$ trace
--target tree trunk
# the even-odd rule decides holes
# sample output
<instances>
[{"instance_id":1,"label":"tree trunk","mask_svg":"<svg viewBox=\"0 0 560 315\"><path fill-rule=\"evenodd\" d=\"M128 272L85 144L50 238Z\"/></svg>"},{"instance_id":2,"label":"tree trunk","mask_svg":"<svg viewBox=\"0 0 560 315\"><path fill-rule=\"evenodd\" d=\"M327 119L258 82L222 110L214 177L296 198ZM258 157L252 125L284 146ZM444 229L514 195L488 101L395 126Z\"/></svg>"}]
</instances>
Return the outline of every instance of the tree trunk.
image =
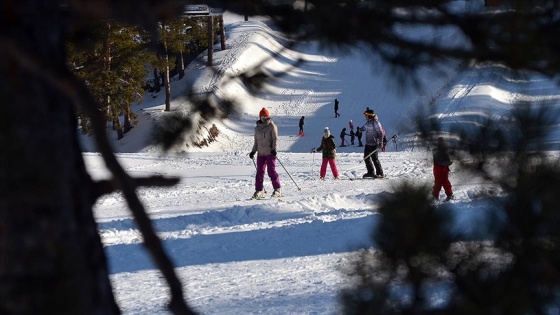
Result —
<instances>
[{"instance_id":1,"label":"tree trunk","mask_svg":"<svg viewBox=\"0 0 560 315\"><path fill-rule=\"evenodd\" d=\"M0 205L0 314L119 314L109 280L106 259L92 211L94 185L86 170L76 134L77 121L74 105L63 89L63 84L56 85L57 75L69 75L65 63L63 18L59 12L59 1L20 0L0 2L0 12L25 12L25 18L0 18L0 29L9 30L0 36L9 43L0 49L0 73L4 79L0 81L0 97L3 101L3 112L1 116L0 190L2 194Z\"/></svg>"},{"instance_id":2,"label":"tree trunk","mask_svg":"<svg viewBox=\"0 0 560 315\"><path fill-rule=\"evenodd\" d=\"M170 83L170 74L169 59L169 55L168 46L166 41L164 38L163 43L165 55L163 56L164 58L164 70L162 74L163 78L164 85L165 91L165 111L170 111L170 97L171 99L170 90L171 90ZM165 32L165 24L166 23L162 22L163 27Z\"/></svg>"},{"instance_id":3,"label":"tree trunk","mask_svg":"<svg viewBox=\"0 0 560 315\"><path fill-rule=\"evenodd\" d=\"M212 66L213 64L213 49L214 41L213 22L213 18L211 15L207 17L207 21L208 41L208 55L207 66Z\"/></svg>"},{"instance_id":4,"label":"tree trunk","mask_svg":"<svg viewBox=\"0 0 560 315\"><path fill-rule=\"evenodd\" d=\"M178 70L179 76L179 80L183 78L185 74L185 70L184 51L182 48L179 53L178 60L179 72Z\"/></svg>"},{"instance_id":5,"label":"tree trunk","mask_svg":"<svg viewBox=\"0 0 560 315\"><path fill-rule=\"evenodd\" d=\"M226 49L226 35L225 31L223 15L220 15L219 18L219 23L220 37L221 49L222 51Z\"/></svg>"},{"instance_id":6,"label":"tree trunk","mask_svg":"<svg viewBox=\"0 0 560 315\"><path fill-rule=\"evenodd\" d=\"M111 64L112 58L110 46L111 46L110 41L110 35L111 25L108 21L106 24L107 28L107 34L103 43L104 47L104 61L103 70L107 73L111 71ZM105 102L104 106L107 117L111 117L111 95L107 94L105 98ZM104 83L105 87L105 91L108 91L111 83L106 81ZM109 125L109 121L107 121L107 126Z\"/></svg>"},{"instance_id":7,"label":"tree trunk","mask_svg":"<svg viewBox=\"0 0 560 315\"><path fill-rule=\"evenodd\" d=\"M130 107L127 107L125 111L126 111L124 117L124 123L123 128L124 134L128 133L133 127L130 118Z\"/></svg>"},{"instance_id":8,"label":"tree trunk","mask_svg":"<svg viewBox=\"0 0 560 315\"><path fill-rule=\"evenodd\" d=\"M159 77L158 70L157 68L154 68L154 88L156 93L160 92L161 89Z\"/></svg>"},{"instance_id":9,"label":"tree trunk","mask_svg":"<svg viewBox=\"0 0 560 315\"><path fill-rule=\"evenodd\" d=\"M113 130L115 130L117 134L117 140L124 138L124 135L121 123L120 124L119 115L118 117L116 113L113 119Z\"/></svg>"},{"instance_id":10,"label":"tree trunk","mask_svg":"<svg viewBox=\"0 0 560 315\"><path fill-rule=\"evenodd\" d=\"M171 91L170 82L170 74L167 55L166 56L166 65L164 73L165 96L165 111L170 111L170 104L171 94L170 89Z\"/></svg>"}]
</instances>

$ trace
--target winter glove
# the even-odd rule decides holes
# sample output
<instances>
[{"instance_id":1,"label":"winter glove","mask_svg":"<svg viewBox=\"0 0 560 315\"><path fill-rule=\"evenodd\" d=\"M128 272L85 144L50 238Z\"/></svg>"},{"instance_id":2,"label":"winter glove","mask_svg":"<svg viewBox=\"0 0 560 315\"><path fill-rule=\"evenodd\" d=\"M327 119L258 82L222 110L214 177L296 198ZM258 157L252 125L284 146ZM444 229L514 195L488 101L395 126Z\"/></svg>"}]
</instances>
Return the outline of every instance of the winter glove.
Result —
<instances>
[{"instance_id":1,"label":"winter glove","mask_svg":"<svg viewBox=\"0 0 560 315\"><path fill-rule=\"evenodd\" d=\"M253 151L249 153L249 155L250 159L254 159L255 151L254 153Z\"/></svg>"},{"instance_id":2,"label":"winter glove","mask_svg":"<svg viewBox=\"0 0 560 315\"><path fill-rule=\"evenodd\" d=\"M311 152L314 153L318 152L317 151L316 148L312 148Z\"/></svg>"},{"instance_id":3,"label":"winter glove","mask_svg":"<svg viewBox=\"0 0 560 315\"><path fill-rule=\"evenodd\" d=\"M277 153L275 149L274 148L271 152L272 155L275 156L277 155Z\"/></svg>"}]
</instances>

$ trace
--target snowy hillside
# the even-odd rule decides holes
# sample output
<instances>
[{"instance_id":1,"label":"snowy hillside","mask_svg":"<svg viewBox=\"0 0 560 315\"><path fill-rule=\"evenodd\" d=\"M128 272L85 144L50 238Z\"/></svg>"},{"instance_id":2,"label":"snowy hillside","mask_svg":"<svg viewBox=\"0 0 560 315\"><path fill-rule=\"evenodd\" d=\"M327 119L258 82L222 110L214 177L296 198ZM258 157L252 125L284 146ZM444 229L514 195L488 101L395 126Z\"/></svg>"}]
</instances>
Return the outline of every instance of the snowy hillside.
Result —
<instances>
[{"instance_id":1,"label":"snowy hillside","mask_svg":"<svg viewBox=\"0 0 560 315\"><path fill-rule=\"evenodd\" d=\"M362 126L364 107L374 108L389 135L402 131L420 103L426 104L435 99L435 115L450 123L467 123L477 114L503 115L516 100L538 100L546 103L557 113L560 90L550 81L535 75L521 80L493 67L463 69L451 64L446 76L435 76L427 71L423 75L424 91L394 90L396 84L382 63L358 52L346 56L318 50L317 43L309 42L280 53L280 57L266 63L268 72L287 72L261 95L251 97L241 85L226 85L205 68L204 58L190 65L186 77L172 84L173 108L181 110L187 82L194 82L199 89L218 88L221 93L241 100L241 111L224 122L215 122L223 133L218 142L189 154L162 155L155 148L145 145L151 126L150 119L164 114L164 95L147 96L145 102L138 107L141 123L114 145L123 166L133 176L156 174L180 177L180 183L174 188L142 188L137 192L145 204L186 288L186 299L203 314L335 314L337 310L337 292L349 283L339 271L358 247L369 245L369 231L378 219L376 201L404 180L420 184L432 184L431 156L421 150L395 151L391 143L379 157L388 179L364 180L349 180L364 173L366 168L361 161L363 148L352 146L337 149L337 165L344 175L336 181L328 170L326 181L319 180L320 155L309 151L319 145L323 128L328 126L336 136L352 118L355 126ZM100 198L95 207L95 213L108 256L113 285L124 314L168 314L165 307L169 297L165 284L144 250L141 237L120 194L112 194ZM283 48L284 39L260 19L242 22L242 17L227 14L227 50L214 52L215 66L227 73L235 74ZM280 144L277 166L285 198L249 201L254 190L255 167L247 155L252 145L253 129L261 107L267 107L279 128ZM451 176L456 200L446 205L457 214L454 229L477 229L477 220L484 220L486 202L478 197L487 189L482 180L463 174L460 165L453 165ZM106 178L108 174L100 157L84 137L85 158L88 169L94 178ZM305 115L305 137L297 137L298 119ZM334 118L333 100L340 99L340 118ZM299 57L307 61L295 69L291 67ZM265 175L265 189L272 193L270 181ZM452 29L435 36L453 36ZM558 144L560 133L549 143Z\"/></svg>"},{"instance_id":2,"label":"snowy hillside","mask_svg":"<svg viewBox=\"0 0 560 315\"><path fill-rule=\"evenodd\" d=\"M367 107L373 109L379 116L389 136L402 133L408 126L419 104L427 104L430 99L438 97L443 89L453 80L460 65L450 63L445 75L424 70L419 76L422 91L411 87L403 87L391 80L390 68L376 56L357 50L345 55L333 51L329 52L320 51L317 42L301 43L290 49L285 48L286 39L268 27L265 22L252 19L248 22L234 15L226 15L227 29L227 49L221 52L216 45L214 56L214 72L207 68L205 55L189 65L183 79L172 83L172 111L183 111L189 106L184 96L189 85L195 82L194 89L200 91L218 90L219 96L233 98L241 104L239 111L224 121L214 121L222 134L208 147L190 150L206 152L244 152L251 149L255 122L261 107L267 107L279 129L279 152L309 152L311 148L317 146L324 129L327 125L335 136L353 120L355 127L365 124L363 113ZM155 152L156 148L146 147L153 120L170 113L163 113L165 97L162 91L154 98L148 94L143 103L137 106L140 124L120 141L114 141L115 152ZM257 96L250 95L244 86L237 81L229 82L222 77L236 75L264 61L265 72L282 75ZM457 38L452 30L434 32L422 32L425 36ZM298 132L298 120L305 115L305 138L294 137ZM84 138L84 152L96 152L89 139ZM339 119L334 118L334 98L340 100ZM340 152L358 152L357 148L340 148ZM185 151L187 147L181 146L176 151ZM299 59L305 62L294 68ZM273 54L279 54L278 58L271 58Z\"/></svg>"}]
</instances>

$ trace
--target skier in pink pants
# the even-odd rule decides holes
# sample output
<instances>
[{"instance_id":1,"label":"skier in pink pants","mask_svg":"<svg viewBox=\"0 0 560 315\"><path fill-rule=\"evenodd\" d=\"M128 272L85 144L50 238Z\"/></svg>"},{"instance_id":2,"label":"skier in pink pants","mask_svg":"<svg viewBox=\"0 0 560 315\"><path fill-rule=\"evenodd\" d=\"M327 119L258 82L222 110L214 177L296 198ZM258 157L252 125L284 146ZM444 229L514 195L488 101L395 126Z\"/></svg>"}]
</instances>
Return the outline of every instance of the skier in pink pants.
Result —
<instances>
[{"instance_id":1,"label":"skier in pink pants","mask_svg":"<svg viewBox=\"0 0 560 315\"><path fill-rule=\"evenodd\" d=\"M320 179L324 180L326 175L327 163L330 167L333 175L335 179L339 179L339 173L335 161L336 150L336 146L334 138L330 133L328 126L324 130L324 134L321 140L321 145L317 149L313 148L312 152L322 152L322 163L320 171Z\"/></svg>"}]
</instances>

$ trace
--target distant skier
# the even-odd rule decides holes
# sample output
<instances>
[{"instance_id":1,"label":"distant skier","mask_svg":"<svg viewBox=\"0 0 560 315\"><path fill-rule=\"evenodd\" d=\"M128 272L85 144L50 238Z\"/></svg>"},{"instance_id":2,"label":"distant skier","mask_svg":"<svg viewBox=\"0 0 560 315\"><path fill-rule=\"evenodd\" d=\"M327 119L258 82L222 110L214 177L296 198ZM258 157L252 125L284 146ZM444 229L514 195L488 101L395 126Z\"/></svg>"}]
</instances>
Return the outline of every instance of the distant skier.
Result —
<instances>
[{"instance_id":1,"label":"distant skier","mask_svg":"<svg viewBox=\"0 0 560 315\"><path fill-rule=\"evenodd\" d=\"M324 180L326 175L327 163L330 167L333 175L335 179L339 179L339 173L336 164L335 160L336 154L336 146L334 138L330 133L329 127L325 127L323 136L321 140L321 145L317 149L313 148L312 152L322 152L322 162L320 172L320 179Z\"/></svg>"},{"instance_id":2,"label":"distant skier","mask_svg":"<svg viewBox=\"0 0 560 315\"><path fill-rule=\"evenodd\" d=\"M304 135L303 127L304 125L304 118L306 117L302 116L299 121L299 134L297 135L302 136Z\"/></svg>"},{"instance_id":3,"label":"distant skier","mask_svg":"<svg viewBox=\"0 0 560 315\"><path fill-rule=\"evenodd\" d=\"M350 141L351 145L354 145L355 139L355 133L352 128L350 131Z\"/></svg>"},{"instance_id":4,"label":"distant skier","mask_svg":"<svg viewBox=\"0 0 560 315\"><path fill-rule=\"evenodd\" d=\"M383 137L385 136L385 132L374 111L370 109L364 112L367 122L364 126L360 128L363 133L364 131L366 136L365 138L364 157L367 170L367 173L363 175L363 178L383 178L384 176L383 171L378 156L378 151L381 147Z\"/></svg>"},{"instance_id":5,"label":"distant skier","mask_svg":"<svg viewBox=\"0 0 560 315\"><path fill-rule=\"evenodd\" d=\"M398 145L397 141L398 135L396 134L394 135L389 139L392 139L392 143L393 142L395 147L395 151L398 151Z\"/></svg>"},{"instance_id":6,"label":"distant skier","mask_svg":"<svg viewBox=\"0 0 560 315\"><path fill-rule=\"evenodd\" d=\"M346 128L343 128L340 134L341 141L341 145L339 146L343 147L347 146L345 144L345 136L349 136L348 135L346 132Z\"/></svg>"},{"instance_id":7,"label":"distant skier","mask_svg":"<svg viewBox=\"0 0 560 315\"><path fill-rule=\"evenodd\" d=\"M384 134L382 141L382 152L386 152L386 145L388 141L387 140L386 136Z\"/></svg>"},{"instance_id":8,"label":"distant skier","mask_svg":"<svg viewBox=\"0 0 560 315\"><path fill-rule=\"evenodd\" d=\"M358 147L362 147L363 146L362 141L362 132L359 127L358 129L357 127L355 134L355 135L358 140Z\"/></svg>"},{"instance_id":9,"label":"distant skier","mask_svg":"<svg viewBox=\"0 0 560 315\"><path fill-rule=\"evenodd\" d=\"M432 192L433 197L437 200L439 200L439 196L442 186L444 190L447 197L445 201L448 201L454 198L453 197L452 186L449 180L449 167L452 163L449 155L448 148L443 138L444 137L438 137L436 146L433 151L433 161L434 165L433 167L434 183L433 187Z\"/></svg>"},{"instance_id":10,"label":"distant skier","mask_svg":"<svg viewBox=\"0 0 560 315\"><path fill-rule=\"evenodd\" d=\"M269 112L264 106L259 113L259 119L255 128L254 139L254 144L249 156L253 160L255 153L258 152L256 167L257 167L255 182L255 192L252 198L255 199L261 199L265 197L265 192L263 188L264 173L266 168L268 171L268 175L271 179L274 190L271 197L280 197L281 195L280 189L281 187L279 176L275 169L275 165L277 152L277 148L278 132L277 127L271 119Z\"/></svg>"},{"instance_id":11,"label":"distant skier","mask_svg":"<svg viewBox=\"0 0 560 315\"><path fill-rule=\"evenodd\" d=\"M338 113L339 107L339 103L338 99L335 99L334 102L334 106L335 118L337 118L341 115Z\"/></svg>"}]
</instances>

